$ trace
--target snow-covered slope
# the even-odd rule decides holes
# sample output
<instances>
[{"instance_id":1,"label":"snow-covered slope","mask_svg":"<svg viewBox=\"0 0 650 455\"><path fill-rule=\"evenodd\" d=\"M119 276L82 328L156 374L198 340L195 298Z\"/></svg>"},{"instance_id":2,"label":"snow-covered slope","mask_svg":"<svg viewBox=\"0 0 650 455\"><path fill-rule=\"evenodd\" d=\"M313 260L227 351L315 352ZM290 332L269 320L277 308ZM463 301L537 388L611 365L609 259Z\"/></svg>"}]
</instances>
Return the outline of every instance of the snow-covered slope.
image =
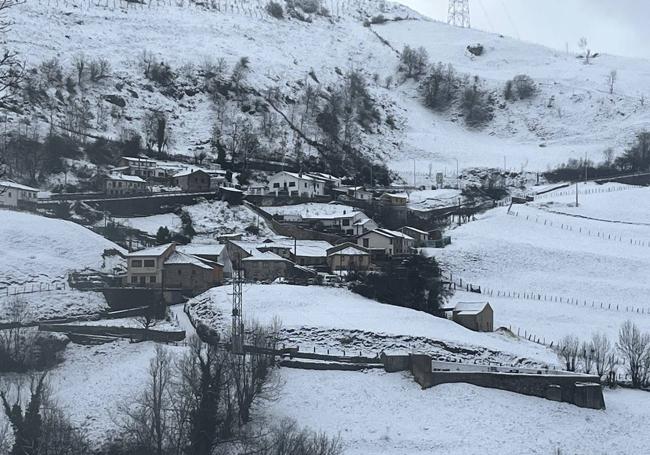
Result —
<instances>
[{"instance_id":1,"label":"snow-covered slope","mask_svg":"<svg viewBox=\"0 0 650 455\"><path fill-rule=\"evenodd\" d=\"M49 218L26 213L4 210L0 210L0 287L11 287L35 283L38 288L38 283L65 282L69 272L87 269L101 270L105 264L101 256L105 249L123 250L122 248L87 229L72 222Z\"/></svg>"},{"instance_id":2,"label":"snow-covered slope","mask_svg":"<svg viewBox=\"0 0 650 455\"><path fill-rule=\"evenodd\" d=\"M278 87L285 96L296 96L302 83L315 81L308 75L311 71L323 88L335 83L348 68L360 69L368 77L370 92L381 108L383 120L393 115L398 129L381 127L373 134L364 134L362 149L388 158L389 165L407 175L413 172L413 159L421 171L431 163L434 171L454 168L458 159L461 168L476 166L504 166L513 169L543 170L570 157L600 158L601 151L610 146L620 151L638 132L650 124L650 106L644 102L644 87L650 86L650 62L602 55L586 65L572 55L488 33L456 28L423 18L407 9L369 0L347 0L336 4L333 18L314 16L311 24L293 19L276 20L264 12L261 1L248 2L227 11L223 2L211 2L220 7L221 12L190 5L173 6L155 2L143 7L109 2L108 7L72 2L26 2L10 10L14 25L11 42L32 67L56 55L70 72L74 56L83 53L89 58L109 58L114 75L100 84L88 85L82 94L95 109L113 109L102 97L117 94L126 102L126 107L95 133L115 138L125 129L140 129L142 117L147 110L162 109L171 117L173 144L169 151L189 154L208 143L215 113L206 93L189 91L179 99L163 95L145 79L139 63L144 50L172 66L182 77L206 61L224 58L230 68L242 56L250 57L249 85L261 92L270 87ZM433 62L452 63L459 73L480 76L502 104L503 83L518 74L529 74L539 86L539 94L531 100L508 103L496 109L496 118L483 130L468 130L455 112L434 114L421 105L414 82L404 82L398 73L399 51L406 44L426 47ZM411 19L364 27L362 20L385 9L387 17L402 16ZM483 43L486 52L481 57L471 57L465 49L468 44ZM606 76L615 68L619 76L612 96L608 91ZM47 112L41 112L41 131L46 131ZM384 82L388 75L396 81L387 89ZM290 106L282 106L291 115Z\"/></svg>"}]
</instances>

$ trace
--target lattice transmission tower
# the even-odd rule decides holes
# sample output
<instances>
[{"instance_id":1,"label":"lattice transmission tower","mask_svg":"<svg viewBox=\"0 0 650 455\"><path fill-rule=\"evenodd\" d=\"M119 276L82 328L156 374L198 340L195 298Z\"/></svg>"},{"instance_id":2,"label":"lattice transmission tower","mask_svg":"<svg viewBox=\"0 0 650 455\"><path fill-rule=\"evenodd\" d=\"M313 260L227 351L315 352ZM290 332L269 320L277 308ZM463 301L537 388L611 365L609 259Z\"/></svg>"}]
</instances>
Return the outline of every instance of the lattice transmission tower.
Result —
<instances>
[{"instance_id":1,"label":"lattice transmission tower","mask_svg":"<svg viewBox=\"0 0 650 455\"><path fill-rule=\"evenodd\" d=\"M243 298L241 269L237 269L233 279L232 312L231 345L231 351L235 354L244 354L244 335L243 310Z\"/></svg>"},{"instance_id":2,"label":"lattice transmission tower","mask_svg":"<svg viewBox=\"0 0 650 455\"><path fill-rule=\"evenodd\" d=\"M469 0L449 0L448 11L448 24L453 25L460 27L466 28L470 28L470 17Z\"/></svg>"}]
</instances>

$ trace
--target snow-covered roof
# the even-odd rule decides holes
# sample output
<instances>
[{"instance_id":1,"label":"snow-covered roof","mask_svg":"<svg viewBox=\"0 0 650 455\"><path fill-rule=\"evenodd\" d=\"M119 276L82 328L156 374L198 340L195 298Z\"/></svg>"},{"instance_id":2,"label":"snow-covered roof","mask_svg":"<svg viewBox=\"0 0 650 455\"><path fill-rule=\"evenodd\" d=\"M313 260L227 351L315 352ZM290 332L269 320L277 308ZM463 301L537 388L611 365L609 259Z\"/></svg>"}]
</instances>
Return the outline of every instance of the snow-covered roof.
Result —
<instances>
[{"instance_id":1,"label":"snow-covered roof","mask_svg":"<svg viewBox=\"0 0 650 455\"><path fill-rule=\"evenodd\" d=\"M368 223L369 222L373 221L373 220L369 218L365 218L365 219L360 220L354 223L354 225L357 225L362 226Z\"/></svg>"},{"instance_id":2,"label":"snow-covered roof","mask_svg":"<svg viewBox=\"0 0 650 455\"><path fill-rule=\"evenodd\" d=\"M381 197L387 196L385 197L404 199L408 199L408 195L403 193L383 193Z\"/></svg>"},{"instance_id":3,"label":"snow-covered roof","mask_svg":"<svg viewBox=\"0 0 650 455\"><path fill-rule=\"evenodd\" d=\"M191 265L199 267L208 270L214 269L208 265L204 262L195 256L179 252L180 251L175 251L164 261L165 265Z\"/></svg>"},{"instance_id":4,"label":"snow-covered roof","mask_svg":"<svg viewBox=\"0 0 650 455\"><path fill-rule=\"evenodd\" d=\"M327 257L327 250L333 246L326 241L314 240L299 240L295 241L291 238L281 238L265 242L237 241L230 241L235 245L253 255L254 256L259 253L259 249L268 249L273 248L289 250L297 256L306 257Z\"/></svg>"},{"instance_id":5,"label":"snow-covered roof","mask_svg":"<svg viewBox=\"0 0 650 455\"><path fill-rule=\"evenodd\" d=\"M172 177L177 178L187 176L197 172L200 172L207 173L205 170L196 168L190 168L179 172Z\"/></svg>"},{"instance_id":6,"label":"snow-covered roof","mask_svg":"<svg viewBox=\"0 0 650 455\"><path fill-rule=\"evenodd\" d=\"M489 304L488 302L458 302L454 308L453 311L463 315L469 315L478 314L482 312Z\"/></svg>"},{"instance_id":7,"label":"snow-covered roof","mask_svg":"<svg viewBox=\"0 0 650 455\"><path fill-rule=\"evenodd\" d=\"M355 248L354 246L350 246L343 249L329 254L331 256L335 255L348 256L355 256L353 255L362 256L367 256L369 253L359 248Z\"/></svg>"},{"instance_id":8,"label":"snow-covered roof","mask_svg":"<svg viewBox=\"0 0 650 455\"><path fill-rule=\"evenodd\" d=\"M363 235L366 235L373 232L384 236L384 237L395 238L402 238L406 240L414 240L413 238L401 232L397 231L390 230L382 228L378 228Z\"/></svg>"},{"instance_id":9,"label":"snow-covered roof","mask_svg":"<svg viewBox=\"0 0 650 455\"><path fill-rule=\"evenodd\" d=\"M428 235L428 232L412 227L408 226L406 226L401 229L407 229L411 231L415 232L419 234Z\"/></svg>"},{"instance_id":10,"label":"snow-covered roof","mask_svg":"<svg viewBox=\"0 0 650 455\"><path fill-rule=\"evenodd\" d=\"M243 262L260 261L284 261L291 262L286 259L274 253L270 252L264 252L264 253L257 251L257 253L249 257L242 259Z\"/></svg>"},{"instance_id":11,"label":"snow-covered roof","mask_svg":"<svg viewBox=\"0 0 650 455\"><path fill-rule=\"evenodd\" d=\"M142 257L159 256L165 253L169 248L174 245L170 243L168 244L161 245L129 253L127 257Z\"/></svg>"},{"instance_id":12,"label":"snow-covered roof","mask_svg":"<svg viewBox=\"0 0 650 455\"><path fill-rule=\"evenodd\" d=\"M41 190L35 188L20 184L10 181L0 181L0 185L1 187L18 189L19 190L20 190L37 192Z\"/></svg>"},{"instance_id":13,"label":"snow-covered roof","mask_svg":"<svg viewBox=\"0 0 650 455\"><path fill-rule=\"evenodd\" d=\"M108 181L109 180L120 181L127 181L141 183L147 183L143 179L137 176L126 175L122 174L111 174L107 176Z\"/></svg>"},{"instance_id":14,"label":"snow-covered roof","mask_svg":"<svg viewBox=\"0 0 650 455\"><path fill-rule=\"evenodd\" d=\"M199 256L219 256L225 248L225 244L189 244L187 245L178 246L176 250L186 254L194 255Z\"/></svg>"},{"instance_id":15,"label":"snow-covered roof","mask_svg":"<svg viewBox=\"0 0 650 455\"><path fill-rule=\"evenodd\" d=\"M128 162L140 162L138 163L146 162L155 164L156 162L157 161L148 158L132 157L123 157L120 159L122 159Z\"/></svg>"},{"instance_id":16,"label":"snow-covered roof","mask_svg":"<svg viewBox=\"0 0 650 455\"><path fill-rule=\"evenodd\" d=\"M293 172L286 171L282 171L277 174L284 174L288 175L297 179L308 181L313 181L316 179L312 177L305 173L302 174Z\"/></svg>"}]
</instances>

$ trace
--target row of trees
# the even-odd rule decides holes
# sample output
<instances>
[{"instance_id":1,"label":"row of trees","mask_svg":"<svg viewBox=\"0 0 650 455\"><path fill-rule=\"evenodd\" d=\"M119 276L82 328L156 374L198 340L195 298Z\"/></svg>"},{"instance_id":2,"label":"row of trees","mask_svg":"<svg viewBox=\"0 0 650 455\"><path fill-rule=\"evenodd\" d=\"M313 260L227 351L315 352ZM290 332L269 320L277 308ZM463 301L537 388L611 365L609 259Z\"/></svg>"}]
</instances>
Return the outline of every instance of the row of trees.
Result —
<instances>
[{"instance_id":1,"label":"row of trees","mask_svg":"<svg viewBox=\"0 0 650 455\"><path fill-rule=\"evenodd\" d=\"M607 379L613 386L616 382L616 373L622 368L630 379L632 386L637 388L650 386L650 334L641 332L637 326L631 321L626 321L620 328L617 342L613 342L604 334L599 333L593 334L590 340L583 341L572 335L564 337L555 348L557 354L567 371L579 371L589 374L596 374Z\"/></svg>"}]
</instances>

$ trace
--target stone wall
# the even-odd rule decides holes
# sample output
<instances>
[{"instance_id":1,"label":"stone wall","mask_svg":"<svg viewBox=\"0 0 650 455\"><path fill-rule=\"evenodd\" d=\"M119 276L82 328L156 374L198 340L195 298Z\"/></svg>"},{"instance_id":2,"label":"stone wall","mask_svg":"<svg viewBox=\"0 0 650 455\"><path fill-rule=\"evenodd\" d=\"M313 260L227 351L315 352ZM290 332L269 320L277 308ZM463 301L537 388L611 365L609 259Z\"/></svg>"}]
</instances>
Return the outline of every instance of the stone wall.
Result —
<instances>
[{"instance_id":1,"label":"stone wall","mask_svg":"<svg viewBox=\"0 0 650 455\"><path fill-rule=\"evenodd\" d=\"M599 378L595 376L574 374L522 373L489 372L481 371L432 371L432 359L427 355L414 355L407 356L382 356L385 371L390 372L410 369L416 382L424 389L447 383L466 383L482 387L498 389L551 400L573 404L580 407L594 409L605 409L605 405Z\"/></svg>"}]
</instances>

